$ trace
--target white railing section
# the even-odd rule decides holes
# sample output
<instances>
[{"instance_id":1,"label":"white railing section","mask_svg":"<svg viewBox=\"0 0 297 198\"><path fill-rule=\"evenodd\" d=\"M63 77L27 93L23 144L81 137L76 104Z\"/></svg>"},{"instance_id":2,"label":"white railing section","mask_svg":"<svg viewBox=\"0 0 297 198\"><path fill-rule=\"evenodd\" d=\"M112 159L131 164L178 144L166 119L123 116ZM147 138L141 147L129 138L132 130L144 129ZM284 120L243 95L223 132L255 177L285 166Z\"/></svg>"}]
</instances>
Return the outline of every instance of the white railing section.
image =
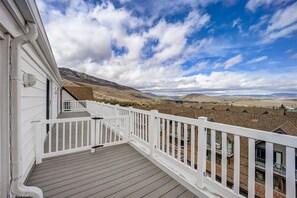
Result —
<instances>
[{"instance_id":1,"label":"white railing section","mask_svg":"<svg viewBox=\"0 0 297 198\"><path fill-rule=\"evenodd\" d=\"M109 117L103 117L103 119L95 119L95 135L96 133L95 140L95 145L108 146L114 145L116 144L127 143L127 131L129 131L129 117L127 116L113 116Z\"/></svg>"},{"instance_id":2,"label":"white railing section","mask_svg":"<svg viewBox=\"0 0 297 198\"><path fill-rule=\"evenodd\" d=\"M127 131L129 131L129 116L106 116L102 117L82 117L76 118L56 119L37 121L35 121L36 133L36 164L41 163L43 158L51 157L85 150L100 146L109 146L127 142Z\"/></svg>"},{"instance_id":3,"label":"white railing section","mask_svg":"<svg viewBox=\"0 0 297 198\"><path fill-rule=\"evenodd\" d=\"M131 110L132 128L132 133L131 135L134 140L137 141L141 142L145 144L145 146L148 146L149 144L149 130L150 124L149 126L150 120L149 122L150 116L150 115L147 111L139 110L135 110L134 108L132 112Z\"/></svg>"},{"instance_id":4,"label":"white railing section","mask_svg":"<svg viewBox=\"0 0 297 198\"><path fill-rule=\"evenodd\" d=\"M71 100L73 101L63 101L62 108L63 112L72 111L70 112L79 111L86 111L87 107L87 101L81 100L77 100L79 101L73 100L75 101Z\"/></svg>"},{"instance_id":5,"label":"white railing section","mask_svg":"<svg viewBox=\"0 0 297 198\"><path fill-rule=\"evenodd\" d=\"M286 149L286 153L285 157L286 165L285 169L286 185L286 197L296 197L295 168L295 150L297 147L297 137L279 134L257 130L210 122L205 117L201 117L194 119L159 113L155 110L149 111L142 110L101 103L92 101L86 101L85 109L93 115L102 116L107 116L102 119L83 118L56 120L52 120L42 121L36 132L41 131L41 125L50 124L50 129L46 137L36 137L45 143L40 144L46 146L39 151L43 157L51 156L55 153L65 153L67 149L74 151L80 150L98 145L111 145L128 142L134 145L141 150L148 154L152 160L156 161L172 171L184 180L198 192L208 192L226 197L244 197L240 194L241 190L241 163L243 159L241 155L241 142L245 141L248 145L248 159L246 159L248 164L248 197L255 197L256 193L255 174L255 168L256 164L255 155L255 147L256 141L264 141L266 146L265 173L265 197L273 197L273 176L274 172L273 163L273 151L274 145L283 145ZM228 157L228 137L233 136L233 166L232 173L230 173ZM217 159L217 144L221 145L220 159ZM210 131L211 137L210 144L207 144L207 135ZM210 149L211 157L207 159L207 147ZM78 135L81 136L81 144L76 143ZM232 175L232 181L228 181L229 174ZM69 139L67 144L63 142L68 138ZM211 167L206 169L208 163ZM57 141L51 144L49 141ZM58 143L62 141L62 146Z\"/></svg>"}]
</instances>

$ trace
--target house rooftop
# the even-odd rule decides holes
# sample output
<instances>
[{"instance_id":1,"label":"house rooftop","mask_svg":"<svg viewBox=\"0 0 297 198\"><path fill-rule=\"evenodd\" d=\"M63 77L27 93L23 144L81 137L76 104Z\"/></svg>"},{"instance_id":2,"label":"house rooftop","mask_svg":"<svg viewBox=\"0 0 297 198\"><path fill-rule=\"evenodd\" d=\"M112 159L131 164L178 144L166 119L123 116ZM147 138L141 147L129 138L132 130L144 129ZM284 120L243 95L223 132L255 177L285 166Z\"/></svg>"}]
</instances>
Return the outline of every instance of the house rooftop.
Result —
<instances>
[{"instance_id":1,"label":"house rooftop","mask_svg":"<svg viewBox=\"0 0 297 198\"><path fill-rule=\"evenodd\" d=\"M63 88L71 95L76 99L79 100L94 100L94 98L93 89L90 87L85 87L87 86L82 87L74 86L64 86Z\"/></svg>"}]
</instances>

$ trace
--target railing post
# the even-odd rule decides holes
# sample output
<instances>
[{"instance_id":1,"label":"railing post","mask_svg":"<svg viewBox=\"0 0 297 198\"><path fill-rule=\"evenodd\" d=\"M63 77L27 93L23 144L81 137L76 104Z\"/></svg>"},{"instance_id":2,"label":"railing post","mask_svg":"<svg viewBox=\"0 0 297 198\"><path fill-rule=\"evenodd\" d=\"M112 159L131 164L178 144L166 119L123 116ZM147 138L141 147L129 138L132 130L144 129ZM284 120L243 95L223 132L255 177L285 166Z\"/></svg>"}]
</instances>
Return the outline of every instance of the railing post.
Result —
<instances>
[{"instance_id":1,"label":"railing post","mask_svg":"<svg viewBox=\"0 0 297 198\"><path fill-rule=\"evenodd\" d=\"M42 139L42 135L41 122L39 121L33 121L35 122L34 127L35 125L35 150L36 160L36 164L41 164L42 162L42 148L43 144Z\"/></svg>"},{"instance_id":2,"label":"railing post","mask_svg":"<svg viewBox=\"0 0 297 198\"><path fill-rule=\"evenodd\" d=\"M88 110L88 100L85 100L85 109Z\"/></svg>"},{"instance_id":3,"label":"railing post","mask_svg":"<svg viewBox=\"0 0 297 198\"><path fill-rule=\"evenodd\" d=\"M115 107L115 116L119 116L119 106L120 108L119 104L116 104Z\"/></svg>"},{"instance_id":4,"label":"railing post","mask_svg":"<svg viewBox=\"0 0 297 198\"><path fill-rule=\"evenodd\" d=\"M119 107L120 107L117 103L114 108L115 113L114 113L117 118L116 121L115 125L116 123L116 128L120 129L118 128L120 128L120 124L119 111Z\"/></svg>"},{"instance_id":5,"label":"railing post","mask_svg":"<svg viewBox=\"0 0 297 198\"><path fill-rule=\"evenodd\" d=\"M129 125L128 130L129 128L127 139L128 137L128 141L130 141L130 139L132 132L134 124L133 121L134 121L133 118L133 107L129 107Z\"/></svg>"},{"instance_id":6,"label":"railing post","mask_svg":"<svg viewBox=\"0 0 297 198\"><path fill-rule=\"evenodd\" d=\"M107 103L107 112L108 116L112 116L112 112L111 109L110 111L111 107L110 103Z\"/></svg>"},{"instance_id":7,"label":"railing post","mask_svg":"<svg viewBox=\"0 0 297 198\"><path fill-rule=\"evenodd\" d=\"M96 119L92 118L91 121L91 153L94 153L95 152L95 148L92 148L95 146L96 142L96 134L95 136L96 130Z\"/></svg>"},{"instance_id":8,"label":"railing post","mask_svg":"<svg viewBox=\"0 0 297 198\"><path fill-rule=\"evenodd\" d=\"M77 101L73 101L74 103L74 110L72 111L76 111L77 109Z\"/></svg>"},{"instance_id":9,"label":"railing post","mask_svg":"<svg viewBox=\"0 0 297 198\"><path fill-rule=\"evenodd\" d=\"M150 151L150 157L153 158L154 156L154 152L157 145L157 122L156 115L158 114L158 110L151 110L149 121L150 125L149 126L149 135Z\"/></svg>"},{"instance_id":10,"label":"railing post","mask_svg":"<svg viewBox=\"0 0 297 198\"><path fill-rule=\"evenodd\" d=\"M204 188L203 181L203 177L205 176L206 170L206 155L207 137L207 133L204 122L207 122L207 117L198 117L198 139L197 166L197 186L200 188Z\"/></svg>"}]
</instances>

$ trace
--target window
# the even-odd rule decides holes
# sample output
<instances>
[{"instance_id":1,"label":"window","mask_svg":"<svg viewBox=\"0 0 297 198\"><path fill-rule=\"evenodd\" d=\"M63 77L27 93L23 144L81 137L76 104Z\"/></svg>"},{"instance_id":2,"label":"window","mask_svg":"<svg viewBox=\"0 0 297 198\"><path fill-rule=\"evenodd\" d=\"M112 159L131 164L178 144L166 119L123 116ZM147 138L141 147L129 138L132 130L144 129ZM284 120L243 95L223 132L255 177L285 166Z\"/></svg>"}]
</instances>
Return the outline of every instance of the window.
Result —
<instances>
[{"instance_id":1,"label":"window","mask_svg":"<svg viewBox=\"0 0 297 198\"><path fill-rule=\"evenodd\" d=\"M273 160L274 164L276 164L281 165L282 163L282 153L278 151L274 151L273 154Z\"/></svg>"},{"instance_id":2,"label":"window","mask_svg":"<svg viewBox=\"0 0 297 198\"><path fill-rule=\"evenodd\" d=\"M206 153L207 159L207 160L211 161L211 151L209 150L207 150L207 155Z\"/></svg>"},{"instance_id":3,"label":"window","mask_svg":"<svg viewBox=\"0 0 297 198\"><path fill-rule=\"evenodd\" d=\"M256 170L256 181L261 183L264 184L265 180L265 173L259 170Z\"/></svg>"},{"instance_id":4,"label":"window","mask_svg":"<svg viewBox=\"0 0 297 198\"><path fill-rule=\"evenodd\" d=\"M211 134L209 133L207 133L207 145L210 146L211 144Z\"/></svg>"},{"instance_id":5,"label":"window","mask_svg":"<svg viewBox=\"0 0 297 198\"><path fill-rule=\"evenodd\" d=\"M265 161L265 149L264 148L256 147L256 156L257 160L261 160Z\"/></svg>"}]
</instances>

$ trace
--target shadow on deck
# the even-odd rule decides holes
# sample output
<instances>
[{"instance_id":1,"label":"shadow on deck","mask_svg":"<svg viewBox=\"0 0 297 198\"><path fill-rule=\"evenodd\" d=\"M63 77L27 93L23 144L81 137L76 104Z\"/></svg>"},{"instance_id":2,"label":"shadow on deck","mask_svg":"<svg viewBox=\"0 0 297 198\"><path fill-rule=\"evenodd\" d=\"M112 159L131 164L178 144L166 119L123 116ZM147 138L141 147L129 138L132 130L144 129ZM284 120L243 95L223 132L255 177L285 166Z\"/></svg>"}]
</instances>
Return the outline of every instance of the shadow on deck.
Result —
<instances>
[{"instance_id":1,"label":"shadow on deck","mask_svg":"<svg viewBox=\"0 0 297 198\"><path fill-rule=\"evenodd\" d=\"M64 118L69 118L84 117L90 117L90 114L86 111L82 111L80 112L63 112L58 115L58 117L59 119Z\"/></svg>"},{"instance_id":2,"label":"shadow on deck","mask_svg":"<svg viewBox=\"0 0 297 198\"><path fill-rule=\"evenodd\" d=\"M45 159L42 164L36 165L26 184L40 187L43 191L45 197L115 197L149 197L153 198L160 197L196 197L189 191L135 150L128 144L119 145L97 149L95 153L91 153L87 151L56 157Z\"/></svg>"}]
</instances>

